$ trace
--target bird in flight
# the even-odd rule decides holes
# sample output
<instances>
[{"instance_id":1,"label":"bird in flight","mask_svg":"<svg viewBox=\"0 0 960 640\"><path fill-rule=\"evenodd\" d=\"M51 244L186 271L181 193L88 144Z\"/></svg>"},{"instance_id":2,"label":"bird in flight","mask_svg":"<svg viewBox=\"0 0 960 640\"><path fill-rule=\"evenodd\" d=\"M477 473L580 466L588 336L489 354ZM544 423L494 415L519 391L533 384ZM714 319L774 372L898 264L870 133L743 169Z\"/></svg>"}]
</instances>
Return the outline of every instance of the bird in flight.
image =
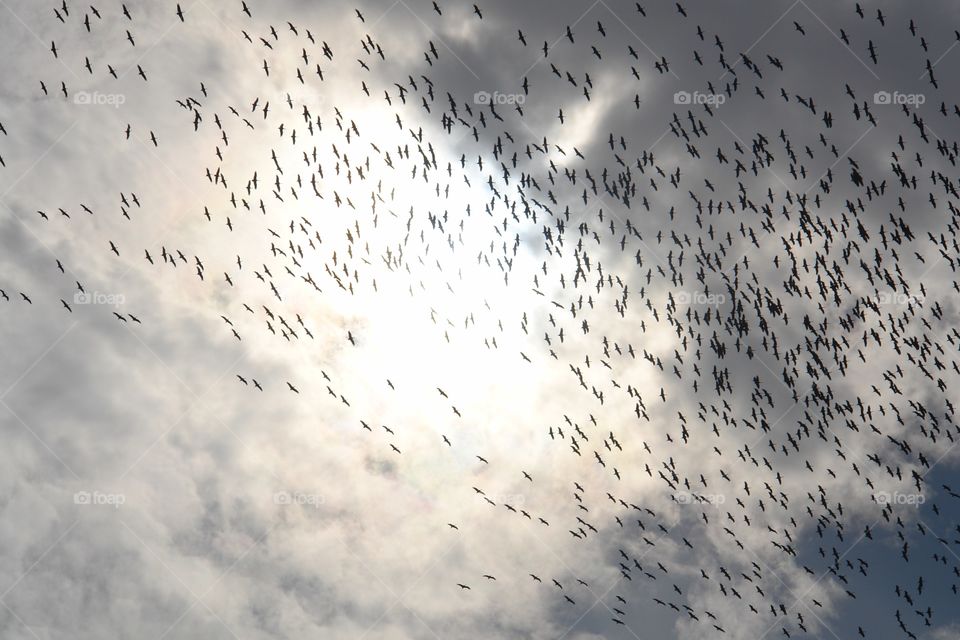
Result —
<instances>
[{"instance_id":1,"label":"bird in flight","mask_svg":"<svg viewBox=\"0 0 960 640\"><path fill-rule=\"evenodd\" d=\"M765 17L765 7L701 3L543 4L436 1L404 7L231 1L211 13L170 1L156 19L137 3L82 6L62 0L38 12L9 7L13 63L0 130L0 163L11 226L0 237L0 322L13 399L40 378L131 416L156 412L141 381L158 379L158 364L186 382L161 389L171 406L219 403L203 445L221 452L215 480L246 492L244 473L315 482L355 498L275 518L288 540L315 515L355 526L357 559L400 575L412 548L438 565L423 581L450 614L450 634L496 635L472 624L490 612L522 611L535 624L570 606L571 632L638 638L645 626L692 637L825 637L904 638L949 637L957 625L960 525L954 444L960 435L952 390L960 383L960 205L958 119L950 52L960 39L939 3L902 4L895 11L833 2ZM19 419L51 462L82 465L98 439L50 431L54 416ZM453 599L438 567L457 563L483 577L475 597ZM121 591L109 573L74 584L87 600ZM187 432L156 443L191 461L201 445ZM346 580L336 598L352 611L362 595ZM431 534L447 524L455 553L446 556ZM257 504L244 493L213 510L201 491L206 512ZM66 400L50 394L30 411L67 410ZM14 467L19 485L57 483ZM338 570L347 562L321 544L318 553ZM163 522L158 529L184 539L181 523ZM174 466L198 487L197 465ZM220 556L225 535L200 552ZM221 425L234 441L217 447Z\"/></svg>"}]
</instances>

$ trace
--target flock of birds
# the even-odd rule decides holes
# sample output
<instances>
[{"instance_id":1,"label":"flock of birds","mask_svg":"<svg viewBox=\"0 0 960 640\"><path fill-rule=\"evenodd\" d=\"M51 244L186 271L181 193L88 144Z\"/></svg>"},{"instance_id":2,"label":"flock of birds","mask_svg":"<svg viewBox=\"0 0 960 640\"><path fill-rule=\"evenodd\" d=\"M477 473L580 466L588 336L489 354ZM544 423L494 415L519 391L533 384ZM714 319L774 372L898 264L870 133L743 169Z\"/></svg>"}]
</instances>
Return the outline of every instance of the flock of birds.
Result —
<instances>
[{"instance_id":1,"label":"flock of birds","mask_svg":"<svg viewBox=\"0 0 960 640\"><path fill-rule=\"evenodd\" d=\"M470 450L461 483L475 507L576 544L607 548L616 591L598 598L586 576L550 576L531 566L464 576L450 587L460 598L529 581L580 617L600 605L617 628L642 624L633 610L642 597L699 637L722 638L749 619L772 635L827 637L831 617L812 590L832 598L831 611L878 592L897 600L893 610L854 622L859 637L919 637L943 621L940 604L958 596L960 531L955 490L931 477L946 468L959 435L951 391L959 383L957 314L960 216L955 168L960 146L950 138L960 106L940 98L949 80L936 57L954 42L925 32L920 20L903 20L854 5L839 24L821 25L799 7L789 33L750 45L729 42L685 3L619 5L558 29L513 24L509 55L532 65L502 92L518 97L508 104L477 101L463 86L464 64L436 33L462 21L481 38L511 21L503 6L442 1L409 3L428 33L409 32L407 48L423 48L413 61L376 36L388 27L367 9L350 9L349 22L364 35L349 47L297 20L269 25L252 0L223 3L225 35L258 64L229 72L272 88L239 103L217 81L196 76L193 93L159 103L178 115L180 130L163 130L144 115L121 110L117 138L152 158L177 137L196 150L187 169L205 177L206 201L196 202L190 223L203 225L203 242L178 248L128 233L151 206L137 187L127 188L111 203L75 202L41 208L29 223L42 238L45 225L74 225L90 216L118 233L99 249L119 264L222 296L211 330L231 341L268 340L279 348L314 349L322 339L308 312L310 300L377 300L384 289L401 290L446 347L479 342L506 367L554 373L570 387L565 397L542 411L543 457L579 470L567 495L512 505L481 484L490 471L515 478L532 493L551 469ZM37 80L38 96L70 102L83 81L104 83L124 72L108 60L111 47L141 48L142 11L132 2L90 6L65 0L50 10L52 74ZM236 371L239 388L290 402L321 396L352 414L380 456L450 456L471 417L442 379L413 379L399 365L381 385L388 404L414 386L436 391L439 421L435 451L406 447L403 427L379 425L329 368L319 379L270 380L257 372ZM924 85L924 104L878 104L864 79L787 87L784 78L802 69L814 29L829 31L872 73L891 60L914 68ZM654 149L631 123L652 103L640 80L673 88L676 77L713 77L698 89L723 101L674 105ZM94 306L78 308L70 295L114 289L110 282L86 283L57 257L50 268L72 291L47 300L8 281L0 291L0 313L19 313L53 303L69 316L110 312ZM655 54L633 36L613 37L623 23L630 32L668 28L689 50ZM768 130L734 132L723 118L740 110L790 115ZM623 129L579 134L600 92L617 97L608 117ZM785 590L769 565L772 557L810 577L803 594ZM877 585L867 547L895 565L893 583ZM187 28L201 8L170 2L172 29ZM341 332L341 364L366 338L359 324ZM139 58L130 68L144 87L168 71ZM111 311L128 331L151 322L150 312ZM864 128L870 145L883 153L863 158L856 146ZM476 535L452 522L436 523L450 535ZM352 94L329 92L334 69ZM922 510L895 497L922 496ZM207 246L237 250L228 261ZM719 595L722 608L696 605ZM180 67L178 79L199 74Z\"/></svg>"}]
</instances>

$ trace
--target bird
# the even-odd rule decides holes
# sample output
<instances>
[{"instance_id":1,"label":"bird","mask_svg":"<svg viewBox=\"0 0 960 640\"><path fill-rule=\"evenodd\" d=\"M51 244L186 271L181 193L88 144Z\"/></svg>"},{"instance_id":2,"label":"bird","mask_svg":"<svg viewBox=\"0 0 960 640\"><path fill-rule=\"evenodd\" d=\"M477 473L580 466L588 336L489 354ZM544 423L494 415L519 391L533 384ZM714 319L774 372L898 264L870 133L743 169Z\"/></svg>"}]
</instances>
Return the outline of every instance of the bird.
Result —
<instances>
[{"instance_id":1,"label":"bird","mask_svg":"<svg viewBox=\"0 0 960 640\"><path fill-rule=\"evenodd\" d=\"M225 3L203 27L176 2L164 22L126 5L78 7L62 1L35 16L38 44L9 53L22 81L13 93L38 108L6 110L0 123L0 164L18 186L1 277L4 342L11 363L43 359L24 384L55 366L58 385L132 416L153 411L153 403L75 367L153 382L152 365L189 361L187 384L161 393L165 402L190 405L234 374L229 410L216 413L247 447L272 448L254 461L272 475L307 469L313 482L364 495L334 506L374 541L356 557L388 565L409 545L447 567L475 562L529 615L543 573L576 611L596 580L616 582L602 599L611 617L586 624L598 635L642 617L652 625L682 623L689 635L712 637L733 624L745 635L813 635L809 613L824 608L865 639L895 624L906 638L949 633L959 568L949 549L960 541L954 510L955 406L960 211L954 119L960 116L945 64L960 33L930 26L930 8L903 5L900 19L837 2L817 8L817 29L797 13L768 25L741 7L635 5L612 23L599 14L570 22L561 6L534 14L513 6L440 3L408 22L393 10L375 17L360 5L278 6L254 16L246 1ZM864 92L864 72L877 80L915 73L924 93ZM60 99L84 123L82 139L42 140L31 133L60 130ZM770 567L805 576L822 587L783 601L783 585ZM243 473L222 463L215 472L245 505ZM456 557L441 554L427 526L456 531ZM75 325L93 331L78 343L37 351ZM178 53L199 51L218 64L174 64ZM181 433L177 450L192 461L198 444ZM68 451L80 435L66 432L47 444ZM153 359L125 348L131 337L149 344ZM131 300L109 306L101 291L126 291ZM444 598L440 572L420 584ZM562 575L543 548L571 561ZM307 510L277 526L301 527ZM497 92L474 86L501 77ZM195 482L195 467L172 470Z\"/></svg>"}]
</instances>

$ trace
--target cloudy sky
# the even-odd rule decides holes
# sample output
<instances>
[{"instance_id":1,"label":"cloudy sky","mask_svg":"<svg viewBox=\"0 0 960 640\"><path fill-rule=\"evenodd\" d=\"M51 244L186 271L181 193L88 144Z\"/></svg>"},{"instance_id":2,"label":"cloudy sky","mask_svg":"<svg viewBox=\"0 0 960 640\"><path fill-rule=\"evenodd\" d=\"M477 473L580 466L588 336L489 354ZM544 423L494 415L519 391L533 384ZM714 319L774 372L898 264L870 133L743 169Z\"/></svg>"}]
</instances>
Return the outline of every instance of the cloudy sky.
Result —
<instances>
[{"instance_id":1,"label":"cloudy sky","mask_svg":"<svg viewBox=\"0 0 960 640\"><path fill-rule=\"evenodd\" d=\"M709 2L362 0L356 2L164 0L88 4L0 0L0 280L0 638L106 638L564 639L631 638L957 638L960 549L955 411L960 335L958 212L957 7L948 2Z\"/></svg>"}]
</instances>

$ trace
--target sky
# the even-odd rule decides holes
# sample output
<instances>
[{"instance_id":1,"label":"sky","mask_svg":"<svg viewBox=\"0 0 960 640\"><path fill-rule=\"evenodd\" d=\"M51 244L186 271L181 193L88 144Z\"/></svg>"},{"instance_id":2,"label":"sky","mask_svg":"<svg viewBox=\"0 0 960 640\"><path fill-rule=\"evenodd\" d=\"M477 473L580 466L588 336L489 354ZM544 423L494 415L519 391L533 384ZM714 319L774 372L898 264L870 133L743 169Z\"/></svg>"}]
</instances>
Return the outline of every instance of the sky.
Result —
<instances>
[{"instance_id":1,"label":"sky","mask_svg":"<svg viewBox=\"0 0 960 640\"><path fill-rule=\"evenodd\" d=\"M0 224L0 638L322 638L347 639L851 638L943 640L960 637L955 389L958 379L957 119L955 6L948 2L597 2L397 0L315 3L304 0L66 3L0 0Z\"/></svg>"}]
</instances>

